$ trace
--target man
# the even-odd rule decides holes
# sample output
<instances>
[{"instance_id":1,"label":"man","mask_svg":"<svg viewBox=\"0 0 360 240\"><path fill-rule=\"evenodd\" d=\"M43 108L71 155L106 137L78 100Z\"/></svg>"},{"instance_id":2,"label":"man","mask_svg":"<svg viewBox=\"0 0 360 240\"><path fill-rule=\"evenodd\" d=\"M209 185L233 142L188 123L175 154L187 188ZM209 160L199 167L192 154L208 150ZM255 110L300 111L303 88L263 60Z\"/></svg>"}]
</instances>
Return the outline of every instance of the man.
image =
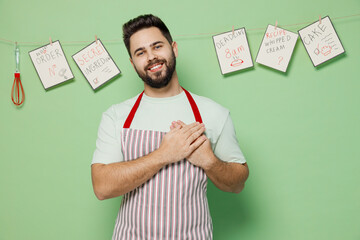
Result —
<instances>
[{"instance_id":1,"label":"man","mask_svg":"<svg viewBox=\"0 0 360 240\"><path fill-rule=\"evenodd\" d=\"M178 53L177 43L173 41L168 29L160 19L152 15L142 15L123 25L124 42L130 55L130 62L144 83L144 92L133 98L113 106L104 113L99 129L97 142L92 164L92 178L95 195L101 200L124 195L114 228L113 239L212 239L212 224L206 196L206 186L208 177L220 190L239 193L243 188L248 175L248 168L237 142L233 125L228 110L209 99L190 93L180 86L175 66Z\"/></svg>"}]
</instances>

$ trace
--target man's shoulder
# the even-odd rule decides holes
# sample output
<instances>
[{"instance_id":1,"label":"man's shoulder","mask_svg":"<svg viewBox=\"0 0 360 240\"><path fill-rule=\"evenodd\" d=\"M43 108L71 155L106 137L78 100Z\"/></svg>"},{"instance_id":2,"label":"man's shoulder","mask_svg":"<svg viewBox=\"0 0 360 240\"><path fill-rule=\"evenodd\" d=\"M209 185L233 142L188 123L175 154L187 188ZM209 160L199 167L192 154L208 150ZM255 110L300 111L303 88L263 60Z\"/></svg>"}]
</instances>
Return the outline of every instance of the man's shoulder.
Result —
<instances>
[{"instance_id":1,"label":"man's shoulder","mask_svg":"<svg viewBox=\"0 0 360 240\"><path fill-rule=\"evenodd\" d=\"M121 119L127 116L137 99L139 95L138 93L137 95L133 97L123 101L112 105L103 113L110 116L115 119Z\"/></svg>"},{"instance_id":2,"label":"man's shoulder","mask_svg":"<svg viewBox=\"0 0 360 240\"><path fill-rule=\"evenodd\" d=\"M131 108L133 106L137 99L140 94L140 93L136 95L135 96L125 100L119 103L114 104L110 107L112 107L116 109Z\"/></svg>"},{"instance_id":3,"label":"man's shoulder","mask_svg":"<svg viewBox=\"0 0 360 240\"><path fill-rule=\"evenodd\" d=\"M207 97L202 96L192 93L191 94L195 101L198 106L200 111L202 110L205 111L210 111L216 114L225 114L229 112L229 110L220 104L213 100Z\"/></svg>"}]
</instances>

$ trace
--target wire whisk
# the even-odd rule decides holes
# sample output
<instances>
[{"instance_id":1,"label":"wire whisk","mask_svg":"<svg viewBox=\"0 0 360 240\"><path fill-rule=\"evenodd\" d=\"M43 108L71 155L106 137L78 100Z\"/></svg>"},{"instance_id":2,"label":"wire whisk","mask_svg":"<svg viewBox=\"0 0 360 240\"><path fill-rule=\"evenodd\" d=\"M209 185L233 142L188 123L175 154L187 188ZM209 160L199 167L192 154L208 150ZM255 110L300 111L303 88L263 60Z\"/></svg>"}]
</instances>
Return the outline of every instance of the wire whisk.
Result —
<instances>
[{"instance_id":1,"label":"wire whisk","mask_svg":"<svg viewBox=\"0 0 360 240\"><path fill-rule=\"evenodd\" d=\"M12 88L11 97L13 102L16 106L20 106L24 102L25 98L25 95L23 87L20 79L19 64L19 49L17 44L16 42L15 53L16 68L15 72L14 77L15 75L14 82Z\"/></svg>"}]
</instances>

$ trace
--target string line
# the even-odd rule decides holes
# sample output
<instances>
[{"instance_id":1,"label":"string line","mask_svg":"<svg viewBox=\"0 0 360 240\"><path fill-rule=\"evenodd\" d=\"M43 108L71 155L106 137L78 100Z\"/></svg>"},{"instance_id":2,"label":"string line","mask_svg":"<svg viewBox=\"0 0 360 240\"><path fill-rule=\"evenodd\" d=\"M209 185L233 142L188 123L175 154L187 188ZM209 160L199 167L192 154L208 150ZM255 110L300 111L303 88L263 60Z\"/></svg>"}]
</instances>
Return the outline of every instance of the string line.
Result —
<instances>
[{"instance_id":1,"label":"string line","mask_svg":"<svg viewBox=\"0 0 360 240\"><path fill-rule=\"evenodd\" d=\"M16 43L19 45L44 45L48 43L49 42L34 42L14 41L4 38L0 38L0 41L14 44ZM187 34L180 34L174 35L173 34L174 38L179 37L203 36L210 36L220 34L219 32L215 32L211 33L207 33ZM283 25L280 26L282 27L289 27L313 23L315 21L310 21L306 22L298 23ZM359 14L355 14L346 16L343 16L331 18L333 20L343 19L348 18L352 18L360 16L360 12ZM74 44L89 43L89 41L63 41L62 44ZM113 43L116 42L121 42L124 40L121 38L117 39L107 40L100 40L103 42ZM258 31L262 30L263 31L267 29L265 28L249 28L251 29L246 29L247 32Z\"/></svg>"}]
</instances>

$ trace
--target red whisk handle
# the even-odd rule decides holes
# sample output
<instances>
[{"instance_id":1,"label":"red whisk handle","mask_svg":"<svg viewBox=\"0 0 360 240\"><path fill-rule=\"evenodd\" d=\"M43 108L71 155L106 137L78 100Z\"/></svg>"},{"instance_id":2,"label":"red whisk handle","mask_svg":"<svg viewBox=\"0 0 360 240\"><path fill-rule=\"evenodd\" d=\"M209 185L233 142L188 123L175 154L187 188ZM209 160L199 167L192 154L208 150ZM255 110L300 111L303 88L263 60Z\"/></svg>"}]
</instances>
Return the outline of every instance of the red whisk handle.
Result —
<instances>
[{"instance_id":1,"label":"red whisk handle","mask_svg":"<svg viewBox=\"0 0 360 240\"><path fill-rule=\"evenodd\" d=\"M24 91L20 78L20 73L15 73L15 77L14 82L12 87L12 91L11 95L13 103L18 106L19 106L24 102L25 96Z\"/></svg>"}]
</instances>

